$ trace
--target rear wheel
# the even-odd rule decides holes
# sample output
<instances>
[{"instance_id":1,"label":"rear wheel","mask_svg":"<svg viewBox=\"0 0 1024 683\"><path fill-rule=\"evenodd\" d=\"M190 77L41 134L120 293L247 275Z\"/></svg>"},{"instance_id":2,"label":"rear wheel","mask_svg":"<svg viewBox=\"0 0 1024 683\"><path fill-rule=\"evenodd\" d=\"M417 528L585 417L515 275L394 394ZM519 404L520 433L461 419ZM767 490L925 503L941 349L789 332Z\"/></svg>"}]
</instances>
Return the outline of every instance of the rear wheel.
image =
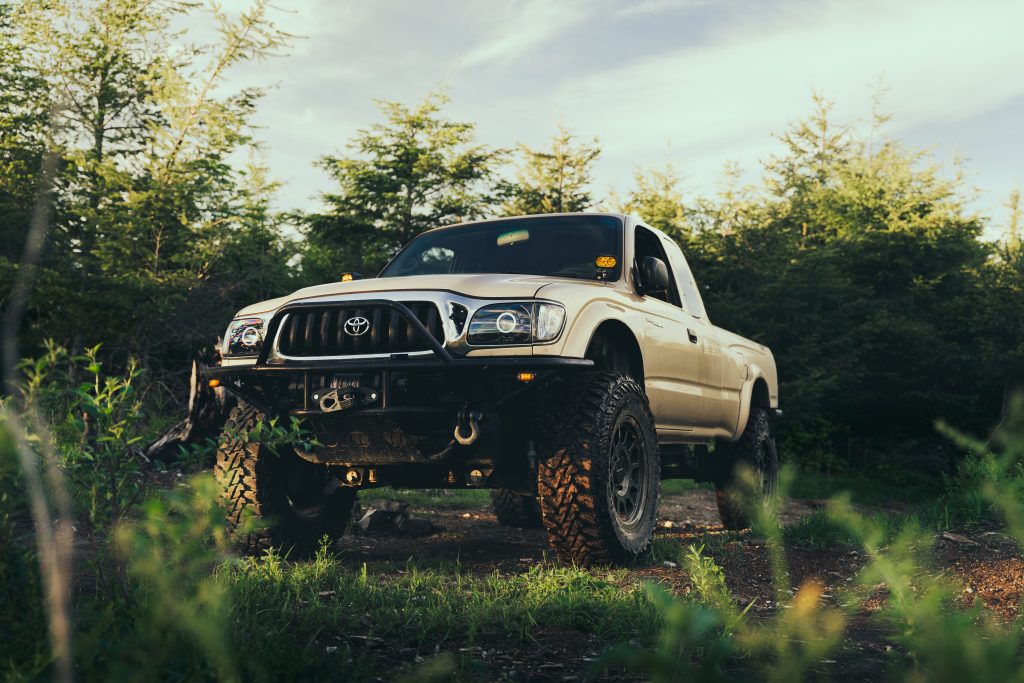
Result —
<instances>
[{"instance_id":1,"label":"rear wheel","mask_svg":"<svg viewBox=\"0 0 1024 683\"><path fill-rule=\"evenodd\" d=\"M743 434L738 442L720 444L719 449L727 461L726 474L716 484L716 499L723 525L726 529L735 530L748 528L752 525L749 513L751 503L757 503L774 494L777 487L779 466L777 450L770 426L769 411L763 408L751 408L747 424ZM755 477L755 493L758 501L746 501L741 493L742 485L737 479L737 471L744 466L750 467Z\"/></svg>"},{"instance_id":2,"label":"rear wheel","mask_svg":"<svg viewBox=\"0 0 1024 683\"><path fill-rule=\"evenodd\" d=\"M217 453L215 475L221 486L225 504L228 530L242 551L253 553L275 548L305 556L315 552L323 536L332 542L342 534L351 516L356 494L354 489L339 487L326 468L307 462L290 451L276 452L265 444L250 440L246 437L266 416L249 404L241 404L230 413L225 434ZM243 524L249 515L256 518L255 530Z\"/></svg>"},{"instance_id":3,"label":"rear wheel","mask_svg":"<svg viewBox=\"0 0 1024 683\"><path fill-rule=\"evenodd\" d=\"M654 421L642 388L633 378L613 372L590 372L569 381L552 424L548 428L538 475L539 500L550 544L561 561L587 565L628 562L647 549L653 536L660 492L660 461Z\"/></svg>"},{"instance_id":4,"label":"rear wheel","mask_svg":"<svg viewBox=\"0 0 1024 683\"><path fill-rule=\"evenodd\" d=\"M533 528L539 528L543 527L541 512L536 496L523 494L506 489L492 489L491 494L492 503L499 524L503 526L528 529Z\"/></svg>"}]
</instances>

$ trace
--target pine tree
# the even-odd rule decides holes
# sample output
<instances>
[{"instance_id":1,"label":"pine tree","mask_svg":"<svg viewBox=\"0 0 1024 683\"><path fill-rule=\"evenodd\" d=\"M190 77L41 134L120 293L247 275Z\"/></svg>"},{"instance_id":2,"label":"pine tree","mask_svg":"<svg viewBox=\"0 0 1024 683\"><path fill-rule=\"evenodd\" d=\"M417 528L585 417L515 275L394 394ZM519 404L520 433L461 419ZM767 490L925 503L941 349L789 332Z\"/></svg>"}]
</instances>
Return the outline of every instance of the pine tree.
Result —
<instances>
[{"instance_id":1,"label":"pine tree","mask_svg":"<svg viewBox=\"0 0 1024 683\"><path fill-rule=\"evenodd\" d=\"M593 165L600 156L600 150L596 138L592 142L575 144L576 136L569 130L560 126L547 149L534 149L524 145L519 146L523 158L516 177L516 182L505 186L509 198L503 209L507 215L516 215L586 211L596 204L590 189Z\"/></svg>"},{"instance_id":2,"label":"pine tree","mask_svg":"<svg viewBox=\"0 0 1024 683\"><path fill-rule=\"evenodd\" d=\"M655 168L637 171L634 175L634 187L622 202L617 202L617 210L637 215L653 226L658 228L678 241L683 241L691 234L691 226L689 222L678 175L670 164L661 169Z\"/></svg>"},{"instance_id":3,"label":"pine tree","mask_svg":"<svg viewBox=\"0 0 1024 683\"><path fill-rule=\"evenodd\" d=\"M1021 249L1021 234L1022 212L1020 190L1016 188L1011 191L1006 207L1010 210L1010 214L1007 226L1007 232L1006 241L1007 249L1012 253L1019 253Z\"/></svg>"},{"instance_id":4,"label":"pine tree","mask_svg":"<svg viewBox=\"0 0 1024 683\"><path fill-rule=\"evenodd\" d=\"M222 256L232 242L252 237L245 213L247 174L233 165L231 155L252 144L247 122L261 93L258 89L219 95L226 71L235 64L275 54L289 39L269 21L267 0L256 0L251 8L231 18L215 6L212 17L220 37L219 44L179 47L186 38L173 27L178 19L200 20L195 3L170 0L101 0L94 2L26 3L17 14L13 29L25 49L24 64L42 84L52 113L48 133L63 159L57 182L56 212L29 317L37 338L48 335L80 349L103 341L105 350L123 359L129 354L171 367L194 347L212 342L236 306ZM197 310L209 311L209 317L197 317Z\"/></svg>"},{"instance_id":5,"label":"pine tree","mask_svg":"<svg viewBox=\"0 0 1024 683\"><path fill-rule=\"evenodd\" d=\"M368 274L380 269L399 248L425 229L482 217L491 211L497 200L491 187L497 164L507 152L475 143L475 124L448 119L440 113L449 98L441 91L431 93L415 107L387 101L378 102L385 121L359 131L348 146L349 156L323 156L319 163L337 183L336 189L323 196L327 210L306 217L308 247L304 266L312 279L335 279L343 270L355 270Z\"/></svg>"}]
</instances>

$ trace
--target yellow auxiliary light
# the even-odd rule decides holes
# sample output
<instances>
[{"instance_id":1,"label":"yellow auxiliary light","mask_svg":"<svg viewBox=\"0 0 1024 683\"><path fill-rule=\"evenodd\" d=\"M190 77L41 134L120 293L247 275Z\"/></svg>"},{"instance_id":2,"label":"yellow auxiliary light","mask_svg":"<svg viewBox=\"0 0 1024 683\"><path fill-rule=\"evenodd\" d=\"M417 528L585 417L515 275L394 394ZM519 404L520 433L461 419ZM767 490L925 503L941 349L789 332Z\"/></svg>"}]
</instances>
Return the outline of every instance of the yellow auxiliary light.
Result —
<instances>
[{"instance_id":1,"label":"yellow auxiliary light","mask_svg":"<svg viewBox=\"0 0 1024 683\"><path fill-rule=\"evenodd\" d=\"M516 378L518 381L526 383L534 380L537 376L535 372L529 372L526 371L517 373Z\"/></svg>"},{"instance_id":2,"label":"yellow auxiliary light","mask_svg":"<svg viewBox=\"0 0 1024 683\"><path fill-rule=\"evenodd\" d=\"M604 269L614 268L617 263L617 259L613 256L598 256L595 260L595 265L600 268L606 268Z\"/></svg>"},{"instance_id":3,"label":"yellow auxiliary light","mask_svg":"<svg viewBox=\"0 0 1024 683\"><path fill-rule=\"evenodd\" d=\"M351 273L345 273L341 275L341 280L342 282L346 282L353 281L354 279L353 274Z\"/></svg>"},{"instance_id":4,"label":"yellow auxiliary light","mask_svg":"<svg viewBox=\"0 0 1024 683\"><path fill-rule=\"evenodd\" d=\"M208 382L208 386L211 388L216 388L220 386L222 382L218 379L210 379Z\"/></svg>"}]
</instances>

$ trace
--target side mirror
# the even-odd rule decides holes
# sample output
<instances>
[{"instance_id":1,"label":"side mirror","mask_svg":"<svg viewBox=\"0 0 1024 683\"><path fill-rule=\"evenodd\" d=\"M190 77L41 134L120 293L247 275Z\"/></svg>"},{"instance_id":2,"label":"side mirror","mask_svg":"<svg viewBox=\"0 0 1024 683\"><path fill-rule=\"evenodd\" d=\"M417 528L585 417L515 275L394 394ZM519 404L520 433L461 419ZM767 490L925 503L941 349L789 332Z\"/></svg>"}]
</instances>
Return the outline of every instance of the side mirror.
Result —
<instances>
[{"instance_id":1,"label":"side mirror","mask_svg":"<svg viewBox=\"0 0 1024 683\"><path fill-rule=\"evenodd\" d=\"M669 288L669 280L667 266L661 259L651 256L645 256L640 265L640 280L637 284L639 294L644 295L652 292L667 291Z\"/></svg>"}]
</instances>

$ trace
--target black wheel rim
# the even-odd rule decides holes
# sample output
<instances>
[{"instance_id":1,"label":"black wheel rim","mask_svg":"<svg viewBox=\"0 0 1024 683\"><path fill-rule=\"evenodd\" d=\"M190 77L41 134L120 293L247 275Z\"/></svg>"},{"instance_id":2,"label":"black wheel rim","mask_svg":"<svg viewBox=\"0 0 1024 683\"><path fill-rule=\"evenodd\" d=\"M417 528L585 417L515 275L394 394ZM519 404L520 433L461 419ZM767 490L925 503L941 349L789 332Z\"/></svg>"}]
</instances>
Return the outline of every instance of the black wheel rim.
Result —
<instances>
[{"instance_id":1,"label":"black wheel rim","mask_svg":"<svg viewBox=\"0 0 1024 683\"><path fill-rule=\"evenodd\" d=\"M613 433L609 458L608 499L609 507L618 522L625 527L633 526L642 518L647 494L647 479L649 475L646 459L646 446L640 426L632 417L626 416L617 424Z\"/></svg>"}]
</instances>

